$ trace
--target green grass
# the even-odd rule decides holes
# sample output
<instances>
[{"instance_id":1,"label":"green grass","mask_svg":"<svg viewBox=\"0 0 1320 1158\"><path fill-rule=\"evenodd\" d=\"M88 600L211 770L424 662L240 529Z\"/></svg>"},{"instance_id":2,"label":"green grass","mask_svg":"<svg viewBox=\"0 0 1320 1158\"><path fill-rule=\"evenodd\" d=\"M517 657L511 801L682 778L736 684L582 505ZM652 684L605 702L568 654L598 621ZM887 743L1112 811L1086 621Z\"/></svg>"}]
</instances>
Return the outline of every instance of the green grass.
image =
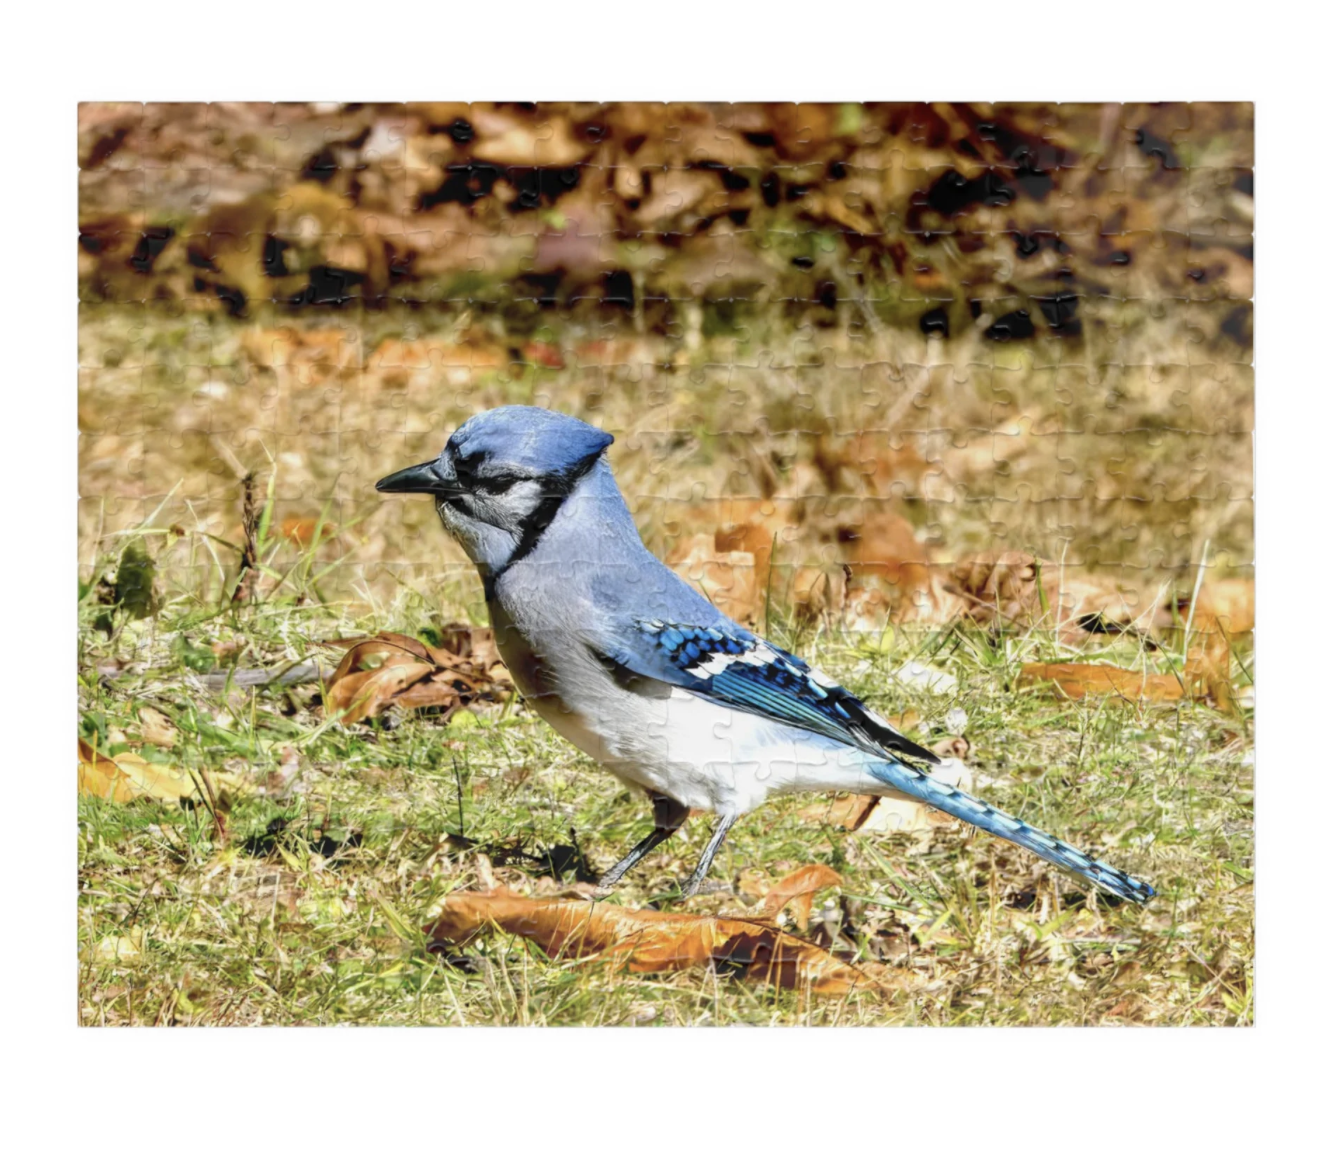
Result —
<instances>
[{"instance_id":1,"label":"green grass","mask_svg":"<svg viewBox=\"0 0 1320 1158\"><path fill-rule=\"evenodd\" d=\"M1186 1024L1249 1024L1253 1017L1253 777L1250 710L1236 718L1192 702L1155 708L1110 701L1077 704L1014 688L1021 663L1068 658L1047 629L994 637L974 629L900 629L886 636L771 630L889 716L915 711L937 741L950 708L966 709L971 765L994 781L984 792L998 804L1152 882L1161 895L1145 909L1104 904L1020 849L952 824L918 834L853 834L802 813L820 798L783 797L738 822L711 875L726 887L692 900L689 911L752 913L759 885L807 862L827 862L844 877L841 891L819 895L811 933L842 908L854 944L914 974L917 984L888 998L869 992L838 999L771 990L704 970L620 980L594 964L551 960L515 937L488 936L471 948L472 972L456 970L425 951L421 927L448 892L499 883L544 893L550 863L605 868L648 828L649 810L515 701L480 711L449 729L418 715L348 729L322 720L315 685L248 692L201 683L218 643L240 667L278 667L310 656L335 661L316 641L386 628L416 634L461 614L442 585L400 593L389 606L317 599L316 567L285 544L268 552L269 571L288 575L266 602L232 608L207 571L161 567L163 593L152 615L133 620L100 604L94 582L80 598L79 698L83 734L181 766L246 776L258 790L234 800L223 838L207 809L79 798L80 1018L87 1024ZM641 865L609 903L674 905L673 882L692 867L710 828L703 816ZM957 677L958 692L939 697L895 679L912 657ZM169 716L179 736L169 753L142 744L142 707ZM1103 637L1085 653L1118 665L1137 662L1139 639ZM160 565L195 542L148 539ZM113 679L97 670L114 660L127 666Z\"/></svg>"}]
</instances>

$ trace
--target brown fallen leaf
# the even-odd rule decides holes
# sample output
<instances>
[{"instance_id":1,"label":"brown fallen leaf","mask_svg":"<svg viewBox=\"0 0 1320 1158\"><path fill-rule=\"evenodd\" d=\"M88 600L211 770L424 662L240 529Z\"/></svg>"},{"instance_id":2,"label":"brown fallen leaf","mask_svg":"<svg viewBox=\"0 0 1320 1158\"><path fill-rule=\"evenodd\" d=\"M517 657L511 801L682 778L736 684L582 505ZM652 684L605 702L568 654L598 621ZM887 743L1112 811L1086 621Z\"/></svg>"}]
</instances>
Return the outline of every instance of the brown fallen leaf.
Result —
<instances>
[{"instance_id":1,"label":"brown fallen leaf","mask_svg":"<svg viewBox=\"0 0 1320 1158\"><path fill-rule=\"evenodd\" d=\"M407 372L444 366L448 377L457 382L467 382L479 371L501 369L508 365L509 355L505 346L478 333L469 333L465 340L455 343L437 337L414 340L387 338L370 355L366 367L371 373L364 377L364 381L406 381Z\"/></svg>"},{"instance_id":2,"label":"brown fallen leaf","mask_svg":"<svg viewBox=\"0 0 1320 1158\"><path fill-rule=\"evenodd\" d=\"M1254 579L1220 579L1206 581L1197 593L1194 609L1190 598L1178 600L1177 609L1182 619L1188 622L1187 678L1196 695L1205 695L1221 710L1233 712L1237 706L1237 693L1232 679L1234 668L1233 650L1236 645L1249 643L1254 627Z\"/></svg>"},{"instance_id":3,"label":"brown fallen leaf","mask_svg":"<svg viewBox=\"0 0 1320 1158\"><path fill-rule=\"evenodd\" d=\"M719 549L720 536L701 532L682 539L667 556L666 563L680 576L699 589L731 618L751 626L764 607L765 589L757 554L752 550ZM726 535L722 541L729 543L735 541Z\"/></svg>"},{"instance_id":4,"label":"brown fallen leaf","mask_svg":"<svg viewBox=\"0 0 1320 1158\"><path fill-rule=\"evenodd\" d=\"M879 833L922 833L930 830L933 825L945 823L948 819L945 815L918 802L901 798L885 796L848 794L823 805L809 805L797 813L801 819L836 825L852 832Z\"/></svg>"},{"instance_id":5,"label":"brown fallen leaf","mask_svg":"<svg viewBox=\"0 0 1320 1158\"><path fill-rule=\"evenodd\" d=\"M841 195L825 195L813 195L812 211L829 218L846 228L864 235L873 232L875 225L852 210Z\"/></svg>"},{"instance_id":6,"label":"brown fallen leaf","mask_svg":"<svg viewBox=\"0 0 1320 1158\"><path fill-rule=\"evenodd\" d=\"M788 595L794 619L802 624L813 624L819 621L830 623L838 621L847 608L850 596L855 596L857 589L850 586L850 576L843 563L823 566L805 565L792 567ZM864 627L873 626L876 616L872 613L865 617Z\"/></svg>"},{"instance_id":7,"label":"brown fallen leaf","mask_svg":"<svg viewBox=\"0 0 1320 1158\"><path fill-rule=\"evenodd\" d=\"M79 738L78 781L79 795L92 795L118 802L126 802L135 798L138 793L128 773L121 769L115 761L107 757L99 757L85 741Z\"/></svg>"},{"instance_id":8,"label":"brown fallen leaf","mask_svg":"<svg viewBox=\"0 0 1320 1158\"><path fill-rule=\"evenodd\" d=\"M550 115L538 111L533 122L511 110L490 106L474 105L463 111L470 118L476 136L482 141L481 156L502 165L523 166L567 166L580 164L589 153L589 144L573 131L568 117L562 114Z\"/></svg>"},{"instance_id":9,"label":"brown fallen leaf","mask_svg":"<svg viewBox=\"0 0 1320 1158\"><path fill-rule=\"evenodd\" d=\"M880 799L873 795L847 794L825 802L813 802L798 810L796 814L799 819L811 822L820 822L841 827L849 831L856 831L867 819Z\"/></svg>"},{"instance_id":10,"label":"brown fallen leaf","mask_svg":"<svg viewBox=\"0 0 1320 1158\"><path fill-rule=\"evenodd\" d=\"M972 745L964 736L948 736L928 744L929 750L944 759L956 759L965 762L970 756L972 752Z\"/></svg>"},{"instance_id":11,"label":"brown fallen leaf","mask_svg":"<svg viewBox=\"0 0 1320 1158\"><path fill-rule=\"evenodd\" d=\"M1182 699L1187 693L1185 685L1175 675L1132 671L1101 663L1047 663L1023 665L1018 678L1018 686L1041 684L1052 685L1059 694L1072 699L1083 699L1089 696L1119 696L1131 702L1172 702Z\"/></svg>"},{"instance_id":12,"label":"brown fallen leaf","mask_svg":"<svg viewBox=\"0 0 1320 1158\"><path fill-rule=\"evenodd\" d=\"M913 527L902 515L887 511L868 511L843 522L835 532L843 560L848 566L852 579L858 583L871 583L885 606L897 612L906 610L915 591L929 590L930 576L927 552L922 544L917 541Z\"/></svg>"},{"instance_id":13,"label":"brown fallen leaf","mask_svg":"<svg viewBox=\"0 0 1320 1158\"><path fill-rule=\"evenodd\" d=\"M743 552L753 555L757 586L762 590L769 584L771 563L774 547L774 536L768 527L759 523L739 523L722 526L715 534L715 549L719 552Z\"/></svg>"},{"instance_id":14,"label":"brown fallen leaf","mask_svg":"<svg viewBox=\"0 0 1320 1158\"><path fill-rule=\"evenodd\" d=\"M436 629L440 648L464 659L468 659L489 671L493 671L498 665L501 669L501 678L507 679L507 669L503 669L492 629L458 622L447 622Z\"/></svg>"},{"instance_id":15,"label":"brown fallen leaf","mask_svg":"<svg viewBox=\"0 0 1320 1158\"><path fill-rule=\"evenodd\" d=\"M836 887L842 884L842 879L836 871L823 864L806 865L791 873L771 888L764 898L761 909L762 919L773 920L785 907L792 906L792 915L796 928L803 931L807 928L811 906L815 893L823 888Z\"/></svg>"},{"instance_id":16,"label":"brown fallen leaf","mask_svg":"<svg viewBox=\"0 0 1320 1158\"><path fill-rule=\"evenodd\" d=\"M507 694L507 684L481 664L399 633L383 632L370 638L330 641L331 645L347 646L347 651L327 683L325 706L327 714L342 713L340 723L351 724L378 715L391 705L407 708L438 708L446 720L461 708L479 699L497 701Z\"/></svg>"},{"instance_id":17,"label":"brown fallen leaf","mask_svg":"<svg viewBox=\"0 0 1320 1158\"><path fill-rule=\"evenodd\" d=\"M903 439L896 445L885 431L861 431L854 435L818 435L814 442L813 463L819 471L827 493L845 495L870 495L890 499L896 487L910 493L922 491L924 478L938 470L914 441Z\"/></svg>"},{"instance_id":18,"label":"brown fallen leaf","mask_svg":"<svg viewBox=\"0 0 1320 1158\"><path fill-rule=\"evenodd\" d=\"M1230 636L1215 630L1193 633L1194 645L1189 648L1186 667L1187 680L1193 694L1207 696L1220 710L1233 711L1236 701L1236 692L1232 681L1233 667L1232 645Z\"/></svg>"},{"instance_id":19,"label":"brown fallen leaf","mask_svg":"<svg viewBox=\"0 0 1320 1158\"><path fill-rule=\"evenodd\" d=\"M169 718L159 711L148 706L139 707L138 716L141 727L141 736L143 741L163 749L171 749L178 740L178 732Z\"/></svg>"},{"instance_id":20,"label":"brown fallen leaf","mask_svg":"<svg viewBox=\"0 0 1320 1158\"><path fill-rule=\"evenodd\" d=\"M242 340L245 351L256 365L271 368L299 365L329 366L343 368L359 366L361 359L357 335L343 329L325 328L303 328L290 326L272 329L251 328L244 331Z\"/></svg>"},{"instance_id":21,"label":"brown fallen leaf","mask_svg":"<svg viewBox=\"0 0 1320 1158\"><path fill-rule=\"evenodd\" d=\"M743 896L762 900L771 890L773 883L765 872L756 868L747 868L740 871L737 878L736 887L739 894Z\"/></svg>"},{"instance_id":22,"label":"brown fallen leaf","mask_svg":"<svg viewBox=\"0 0 1320 1158\"><path fill-rule=\"evenodd\" d=\"M1156 608L1137 587L1108 575L1085 574L1079 566L1062 566L1021 551L975 555L951 566L932 585L966 604L960 613L983 625L1025 627L1039 624L1053 629L1066 642L1077 642L1097 632L1113 632L1126 627L1149 629L1156 624Z\"/></svg>"},{"instance_id":23,"label":"brown fallen leaf","mask_svg":"<svg viewBox=\"0 0 1320 1158\"><path fill-rule=\"evenodd\" d=\"M501 889L495 891L451 893L440 915L426 930L433 952L457 947L483 934L499 930L528 939L553 957L596 957L636 973L664 972L711 964L737 967L744 978L786 988L810 987L820 994L846 994L858 989L894 989L907 980L901 972L875 965L857 966L804 939L786 933L765 918L737 918L626 909L608 904L560 898L530 898ZM830 883L825 866L808 866L799 885L789 886L787 900L810 907L809 881L816 880L815 888Z\"/></svg>"},{"instance_id":24,"label":"brown fallen leaf","mask_svg":"<svg viewBox=\"0 0 1320 1158\"><path fill-rule=\"evenodd\" d=\"M200 798L198 785L191 776L166 765L154 764L133 753L124 752L113 758L97 752L85 740L78 738L78 786L80 794L97 796L122 803L144 796L159 800L174 800Z\"/></svg>"},{"instance_id":25,"label":"brown fallen leaf","mask_svg":"<svg viewBox=\"0 0 1320 1158\"><path fill-rule=\"evenodd\" d=\"M1190 598L1178 601L1179 612L1185 618L1191 611L1193 628L1202 631L1213 631L1232 640L1245 635L1254 629L1254 579L1220 579L1206 581L1197 593L1194 611Z\"/></svg>"},{"instance_id":26,"label":"brown fallen leaf","mask_svg":"<svg viewBox=\"0 0 1320 1158\"><path fill-rule=\"evenodd\" d=\"M384 664L370 671L351 672L333 681L327 690L325 705L327 713L342 713L340 723L350 724L379 715L388 706L438 670L430 663ZM449 709L459 705L459 693L450 684L438 682L428 685L424 692L414 695L414 701L420 697L422 702L411 705Z\"/></svg>"}]
</instances>

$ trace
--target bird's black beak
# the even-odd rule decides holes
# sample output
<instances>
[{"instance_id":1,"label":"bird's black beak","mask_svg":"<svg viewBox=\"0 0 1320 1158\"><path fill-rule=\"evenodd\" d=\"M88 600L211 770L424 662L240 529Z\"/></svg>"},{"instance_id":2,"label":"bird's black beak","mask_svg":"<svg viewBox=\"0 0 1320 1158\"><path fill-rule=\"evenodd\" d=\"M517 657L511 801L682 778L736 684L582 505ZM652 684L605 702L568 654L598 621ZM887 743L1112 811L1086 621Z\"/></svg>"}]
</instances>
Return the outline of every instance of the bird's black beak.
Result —
<instances>
[{"instance_id":1,"label":"bird's black beak","mask_svg":"<svg viewBox=\"0 0 1320 1158\"><path fill-rule=\"evenodd\" d=\"M444 479L436 470L432 461L400 470L380 480L375 484L377 491L387 493L414 493L431 494L447 498L460 494L461 490L454 482Z\"/></svg>"}]
</instances>

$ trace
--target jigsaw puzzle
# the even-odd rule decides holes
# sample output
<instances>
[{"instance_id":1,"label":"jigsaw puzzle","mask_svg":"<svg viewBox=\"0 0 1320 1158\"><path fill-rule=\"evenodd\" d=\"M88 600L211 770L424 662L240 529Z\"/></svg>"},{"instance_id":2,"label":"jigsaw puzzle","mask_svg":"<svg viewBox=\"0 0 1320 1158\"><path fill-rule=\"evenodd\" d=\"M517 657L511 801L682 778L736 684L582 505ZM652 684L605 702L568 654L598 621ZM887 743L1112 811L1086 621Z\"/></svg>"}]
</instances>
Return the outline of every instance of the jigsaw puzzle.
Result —
<instances>
[{"instance_id":1,"label":"jigsaw puzzle","mask_svg":"<svg viewBox=\"0 0 1320 1158\"><path fill-rule=\"evenodd\" d=\"M803 1024L1244 1024L1253 1021L1253 107L1249 104L83 104L79 109L79 1010L84 1023Z\"/></svg>"}]
</instances>

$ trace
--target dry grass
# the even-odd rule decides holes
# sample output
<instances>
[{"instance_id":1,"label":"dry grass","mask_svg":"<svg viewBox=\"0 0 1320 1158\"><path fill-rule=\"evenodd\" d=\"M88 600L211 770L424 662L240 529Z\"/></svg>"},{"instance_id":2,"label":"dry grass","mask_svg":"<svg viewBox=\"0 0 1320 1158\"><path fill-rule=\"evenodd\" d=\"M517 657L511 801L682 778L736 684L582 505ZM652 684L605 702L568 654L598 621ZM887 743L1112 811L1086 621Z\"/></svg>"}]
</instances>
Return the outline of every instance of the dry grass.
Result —
<instances>
[{"instance_id":1,"label":"dry grass","mask_svg":"<svg viewBox=\"0 0 1320 1158\"><path fill-rule=\"evenodd\" d=\"M509 402L536 403L584 415L617 435L612 461L649 544L662 556L684 530L721 522L730 498L797 504L819 526L890 510L910 521L934 562L986 550L1023 550L1114 575L1190 586L1208 543L1213 565L1249 575L1252 558L1252 369L1231 356L1193 366L1160 344L1168 330L1132 322L1129 340L1142 347L1136 365L1097 364L1089 352L1046 340L1023 346L988 347L975 336L946 341L887 331L864 342L826 334L807 344L771 320L754 336L706 341L678 358L667 341L634 335L591 348L604 364L573 364L572 354L593 332L566 320L550 334L571 359L567 368L390 366L373 359L401 330L390 313L295 327L272 315L263 326L203 315L181 317L88 306L82 329L80 550L86 567L106 534L134 527L147 517L232 541L238 536L243 471L279 472L274 520L323 518L344 530L329 557L345 557L325 591L340 597L365 587L384 595L452 568L467 603L480 597L457 548L435 535L426 503L380 504L371 488L375 478L435 454L451 431L470 413ZM422 353L462 347L463 320L440 311L405 327ZM823 445L837 453L857 431L871 436L856 467L881 479L871 487L855 476L826 480L816 465ZM828 541L810 542L779 561L794 565L828 558ZM764 361L763 349L795 351L783 366ZM316 345L291 352L291 341L310 332Z\"/></svg>"}]
</instances>

